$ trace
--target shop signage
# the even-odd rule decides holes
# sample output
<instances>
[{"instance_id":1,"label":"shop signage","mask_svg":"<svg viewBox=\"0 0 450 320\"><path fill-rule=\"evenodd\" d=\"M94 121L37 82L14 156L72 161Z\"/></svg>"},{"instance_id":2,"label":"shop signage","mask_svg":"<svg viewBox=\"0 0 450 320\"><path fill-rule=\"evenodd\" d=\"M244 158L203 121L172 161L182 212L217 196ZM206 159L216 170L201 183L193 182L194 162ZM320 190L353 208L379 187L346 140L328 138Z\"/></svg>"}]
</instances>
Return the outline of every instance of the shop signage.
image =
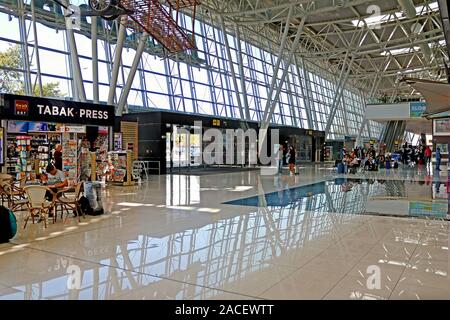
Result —
<instances>
[{"instance_id":1,"label":"shop signage","mask_svg":"<svg viewBox=\"0 0 450 320\"><path fill-rule=\"evenodd\" d=\"M426 110L426 103L424 102L410 102L410 117L413 118L419 118L423 116Z\"/></svg>"},{"instance_id":2,"label":"shop signage","mask_svg":"<svg viewBox=\"0 0 450 320\"><path fill-rule=\"evenodd\" d=\"M28 114L29 106L28 101L24 100L16 100L15 103L15 115L23 116L27 116Z\"/></svg>"},{"instance_id":3,"label":"shop signage","mask_svg":"<svg viewBox=\"0 0 450 320\"><path fill-rule=\"evenodd\" d=\"M433 120L433 135L436 136L450 136L450 118L446 118L444 119L437 119Z\"/></svg>"},{"instance_id":4,"label":"shop signage","mask_svg":"<svg viewBox=\"0 0 450 320\"><path fill-rule=\"evenodd\" d=\"M86 133L86 126L61 126L60 131L64 133L64 132L69 133Z\"/></svg>"},{"instance_id":5,"label":"shop signage","mask_svg":"<svg viewBox=\"0 0 450 320\"><path fill-rule=\"evenodd\" d=\"M27 121L52 122L105 126L114 126L114 121L115 111L113 106L62 100L34 97L5 94L0 98L0 117L6 119Z\"/></svg>"}]
</instances>

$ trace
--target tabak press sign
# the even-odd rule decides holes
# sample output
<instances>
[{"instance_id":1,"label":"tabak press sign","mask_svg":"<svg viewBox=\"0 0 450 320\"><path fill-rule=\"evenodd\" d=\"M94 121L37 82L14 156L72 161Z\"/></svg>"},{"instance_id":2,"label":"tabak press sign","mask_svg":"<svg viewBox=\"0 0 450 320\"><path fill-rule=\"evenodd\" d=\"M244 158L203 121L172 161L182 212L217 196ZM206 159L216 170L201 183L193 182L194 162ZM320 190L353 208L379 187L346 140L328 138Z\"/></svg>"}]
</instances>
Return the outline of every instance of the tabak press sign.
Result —
<instances>
[{"instance_id":1,"label":"tabak press sign","mask_svg":"<svg viewBox=\"0 0 450 320\"><path fill-rule=\"evenodd\" d=\"M0 100L0 114L1 118L13 120L22 120L65 123L90 125L105 126L114 126L114 106L62 100L33 97L4 94Z\"/></svg>"}]
</instances>

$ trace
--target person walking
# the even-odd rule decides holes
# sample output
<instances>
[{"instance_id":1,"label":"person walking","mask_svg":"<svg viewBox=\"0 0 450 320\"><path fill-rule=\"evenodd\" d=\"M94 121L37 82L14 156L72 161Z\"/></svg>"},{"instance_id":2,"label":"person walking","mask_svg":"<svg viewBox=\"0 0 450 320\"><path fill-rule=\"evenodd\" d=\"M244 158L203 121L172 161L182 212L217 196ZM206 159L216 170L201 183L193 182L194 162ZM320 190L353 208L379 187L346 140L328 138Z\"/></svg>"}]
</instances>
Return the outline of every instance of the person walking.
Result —
<instances>
[{"instance_id":1,"label":"person walking","mask_svg":"<svg viewBox=\"0 0 450 320\"><path fill-rule=\"evenodd\" d=\"M295 150L293 146L290 146L289 149L289 166L290 174L291 176L295 175L295 170L296 158L296 154Z\"/></svg>"},{"instance_id":2,"label":"person walking","mask_svg":"<svg viewBox=\"0 0 450 320\"><path fill-rule=\"evenodd\" d=\"M425 164L428 166L431 162L432 152L430 147L428 145L425 150Z\"/></svg>"},{"instance_id":3,"label":"person walking","mask_svg":"<svg viewBox=\"0 0 450 320\"><path fill-rule=\"evenodd\" d=\"M284 148L284 147L281 143L277 152L276 158L278 167L277 168L277 173L280 174L282 173L283 166Z\"/></svg>"},{"instance_id":4,"label":"person walking","mask_svg":"<svg viewBox=\"0 0 450 320\"><path fill-rule=\"evenodd\" d=\"M439 146L436 150L436 155L435 153L436 161L436 171L442 171L440 170L441 158L441 153L440 148Z\"/></svg>"}]
</instances>

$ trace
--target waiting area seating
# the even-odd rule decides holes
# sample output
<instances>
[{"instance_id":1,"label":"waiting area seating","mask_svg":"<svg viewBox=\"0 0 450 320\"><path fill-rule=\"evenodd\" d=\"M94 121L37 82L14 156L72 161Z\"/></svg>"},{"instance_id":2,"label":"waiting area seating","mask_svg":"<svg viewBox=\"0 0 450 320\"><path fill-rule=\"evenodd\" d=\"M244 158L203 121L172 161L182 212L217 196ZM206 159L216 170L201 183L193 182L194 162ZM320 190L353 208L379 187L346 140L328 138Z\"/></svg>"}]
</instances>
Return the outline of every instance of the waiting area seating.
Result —
<instances>
[{"instance_id":1,"label":"waiting area seating","mask_svg":"<svg viewBox=\"0 0 450 320\"><path fill-rule=\"evenodd\" d=\"M44 226L47 227L47 219L52 217L53 223L57 223L58 213L60 213L61 220L66 221L72 212L78 217L78 221L81 222L81 217L86 218L80 207L79 201L83 191L83 181L71 187L55 190L45 186L41 185L36 181L27 181L25 177L15 181L11 176L7 177L2 175L0 181L0 194L1 204L7 207L13 211L18 211L25 212L24 219L24 227L25 229L31 217L33 225L38 217L38 221L44 221ZM63 219L64 211L66 214L66 219Z\"/></svg>"}]
</instances>

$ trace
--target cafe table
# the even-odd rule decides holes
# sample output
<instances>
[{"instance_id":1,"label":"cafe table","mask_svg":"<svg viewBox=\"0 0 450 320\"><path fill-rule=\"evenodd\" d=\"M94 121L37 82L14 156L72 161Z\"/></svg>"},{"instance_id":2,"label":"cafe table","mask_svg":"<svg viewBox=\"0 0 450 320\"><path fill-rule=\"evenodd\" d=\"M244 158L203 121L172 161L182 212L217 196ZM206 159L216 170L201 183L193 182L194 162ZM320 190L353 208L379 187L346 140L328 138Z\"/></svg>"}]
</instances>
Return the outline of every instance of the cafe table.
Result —
<instances>
[{"instance_id":1,"label":"cafe table","mask_svg":"<svg viewBox=\"0 0 450 320\"><path fill-rule=\"evenodd\" d=\"M2 173L0 173L0 181L9 180L13 180L13 176L8 174Z\"/></svg>"}]
</instances>

